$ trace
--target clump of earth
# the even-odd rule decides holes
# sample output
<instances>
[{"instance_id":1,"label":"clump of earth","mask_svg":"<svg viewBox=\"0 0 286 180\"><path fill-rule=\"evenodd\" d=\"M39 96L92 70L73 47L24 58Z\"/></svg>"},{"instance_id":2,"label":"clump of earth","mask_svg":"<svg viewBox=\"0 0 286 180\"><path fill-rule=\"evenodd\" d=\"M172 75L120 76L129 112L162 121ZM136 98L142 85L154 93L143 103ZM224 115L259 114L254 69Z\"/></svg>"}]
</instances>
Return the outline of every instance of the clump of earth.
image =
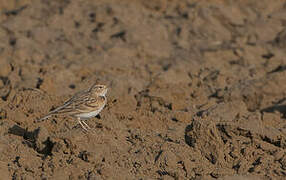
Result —
<instances>
[{"instance_id":1,"label":"clump of earth","mask_svg":"<svg viewBox=\"0 0 286 180\"><path fill-rule=\"evenodd\" d=\"M3 179L162 179L223 179L227 180L248 179L283 179L286 174L286 58L285 1L237 1L230 3L226 1L126 1L90 1L82 0L40 1L26 0L24 1L7 1L0 4L0 154L0 173ZM54 116L42 122L36 122L51 110L60 105L77 92L89 88L93 83L104 84L109 87L107 105L98 117L85 121L93 130L85 132L74 118L63 115Z\"/></svg>"}]
</instances>

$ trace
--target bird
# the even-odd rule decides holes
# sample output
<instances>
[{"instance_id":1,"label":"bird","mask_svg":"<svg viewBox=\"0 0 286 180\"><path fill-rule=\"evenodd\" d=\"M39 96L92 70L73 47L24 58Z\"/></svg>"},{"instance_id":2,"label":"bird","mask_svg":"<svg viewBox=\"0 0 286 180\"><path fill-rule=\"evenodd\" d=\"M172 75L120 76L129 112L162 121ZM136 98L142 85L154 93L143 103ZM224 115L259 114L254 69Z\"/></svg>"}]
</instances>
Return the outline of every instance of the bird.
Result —
<instances>
[{"instance_id":1,"label":"bird","mask_svg":"<svg viewBox=\"0 0 286 180\"><path fill-rule=\"evenodd\" d=\"M54 115L65 114L63 115L68 115L77 119L79 123L84 130L88 131L88 129L91 129L88 125L84 120L89 119L96 116L102 111L106 104L107 100L106 96L108 89L105 85L99 85L93 84L89 89L75 93L70 99L65 102L60 106L49 112L48 114L41 118L37 120L39 122L44 120Z\"/></svg>"}]
</instances>

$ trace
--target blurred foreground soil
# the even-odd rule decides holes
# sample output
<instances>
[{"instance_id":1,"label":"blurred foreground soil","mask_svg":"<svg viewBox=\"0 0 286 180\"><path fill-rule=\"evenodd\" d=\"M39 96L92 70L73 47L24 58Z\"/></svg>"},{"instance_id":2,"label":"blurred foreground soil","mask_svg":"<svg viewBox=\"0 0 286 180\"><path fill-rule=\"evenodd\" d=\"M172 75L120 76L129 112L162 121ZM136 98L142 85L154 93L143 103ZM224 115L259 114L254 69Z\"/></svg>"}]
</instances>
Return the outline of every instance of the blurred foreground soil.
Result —
<instances>
[{"instance_id":1,"label":"blurred foreground soil","mask_svg":"<svg viewBox=\"0 0 286 180\"><path fill-rule=\"evenodd\" d=\"M141 0L135 1L125 0L99 1L85 0L41 0L6 1L2 0L0 4L0 167L1 179L193 179L223 179L227 180L250 179L283 179L286 175L286 5L285 1L252 0L248 1L187 1ZM90 87L92 83L105 84L110 88L108 94L108 104L98 117L86 121L94 129L87 133L83 131L74 119L66 116L55 116L43 122L34 122L39 118L62 103L76 92Z\"/></svg>"}]
</instances>

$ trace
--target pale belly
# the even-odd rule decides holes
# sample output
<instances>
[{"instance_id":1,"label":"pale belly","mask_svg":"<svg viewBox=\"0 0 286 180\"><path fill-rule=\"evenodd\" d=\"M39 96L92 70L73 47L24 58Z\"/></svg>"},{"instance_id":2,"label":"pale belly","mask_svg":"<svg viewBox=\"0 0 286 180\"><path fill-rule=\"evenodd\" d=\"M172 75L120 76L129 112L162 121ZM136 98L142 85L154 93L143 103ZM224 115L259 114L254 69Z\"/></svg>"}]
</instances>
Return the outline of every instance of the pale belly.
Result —
<instances>
[{"instance_id":1,"label":"pale belly","mask_svg":"<svg viewBox=\"0 0 286 180\"><path fill-rule=\"evenodd\" d=\"M83 113L75 115L76 117L80 117L82 119L88 119L94 117L99 114L99 113L103 108L103 107L99 109L98 110L86 113Z\"/></svg>"}]
</instances>

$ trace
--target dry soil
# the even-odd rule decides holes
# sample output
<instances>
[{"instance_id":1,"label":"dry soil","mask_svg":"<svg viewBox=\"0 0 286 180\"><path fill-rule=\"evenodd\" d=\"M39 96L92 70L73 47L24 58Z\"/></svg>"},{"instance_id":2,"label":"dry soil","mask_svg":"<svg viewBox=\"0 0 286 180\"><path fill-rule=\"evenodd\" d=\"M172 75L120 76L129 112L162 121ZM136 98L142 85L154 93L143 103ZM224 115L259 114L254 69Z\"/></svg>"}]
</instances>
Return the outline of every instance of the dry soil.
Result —
<instances>
[{"instance_id":1,"label":"dry soil","mask_svg":"<svg viewBox=\"0 0 286 180\"><path fill-rule=\"evenodd\" d=\"M121 0L99 1L87 0L1 0L0 9L0 167L1 179L193 179L234 179L283 179L286 174L286 1L256 0L242 1L209 1ZM108 104L98 117L88 120L88 124L93 127L92 131L86 132L81 129L76 120L67 116L55 116L43 122L35 121L65 101L76 92L90 87L92 83L104 84L109 87Z\"/></svg>"}]
</instances>

